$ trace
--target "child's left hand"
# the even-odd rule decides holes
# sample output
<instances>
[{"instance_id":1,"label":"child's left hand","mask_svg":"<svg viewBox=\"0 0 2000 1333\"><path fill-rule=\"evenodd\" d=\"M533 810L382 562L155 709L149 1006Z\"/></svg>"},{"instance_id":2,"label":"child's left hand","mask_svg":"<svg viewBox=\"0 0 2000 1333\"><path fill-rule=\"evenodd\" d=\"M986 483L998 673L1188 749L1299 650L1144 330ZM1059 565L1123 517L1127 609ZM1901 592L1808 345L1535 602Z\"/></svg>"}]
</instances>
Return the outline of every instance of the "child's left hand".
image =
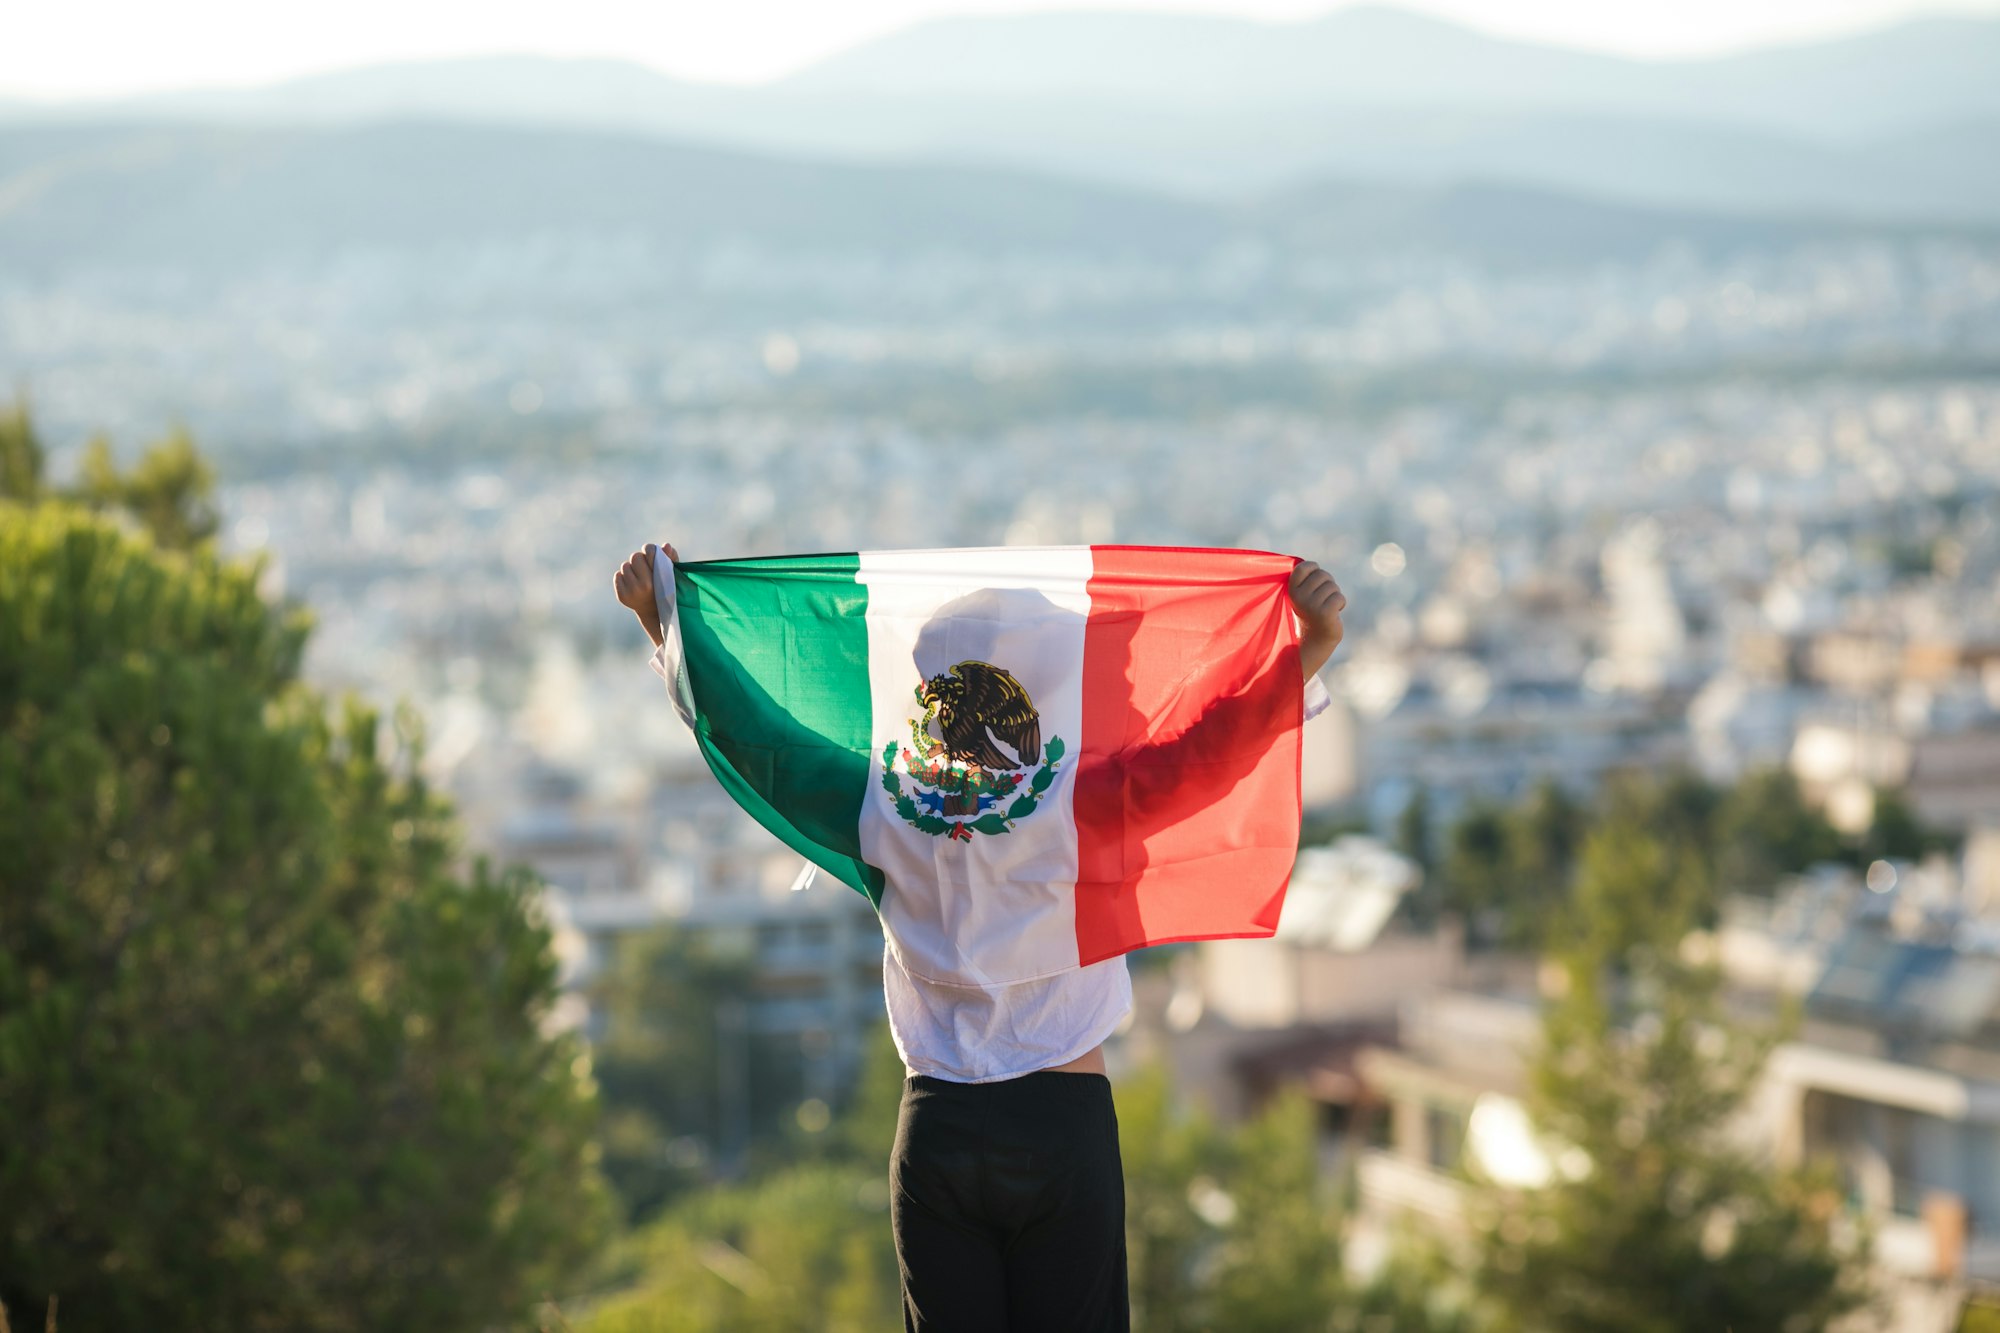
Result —
<instances>
[{"instance_id":1,"label":"child's left hand","mask_svg":"<svg viewBox=\"0 0 2000 1333\"><path fill-rule=\"evenodd\" d=\"M1293 570L1288 589L1292 605L1301 622L1300 661L1306 675L1315 674L1325 664L1344 637L1342 616L1347 600L1334 577L1314 562L1301 560Z\"/></svg>"}]
</instances>

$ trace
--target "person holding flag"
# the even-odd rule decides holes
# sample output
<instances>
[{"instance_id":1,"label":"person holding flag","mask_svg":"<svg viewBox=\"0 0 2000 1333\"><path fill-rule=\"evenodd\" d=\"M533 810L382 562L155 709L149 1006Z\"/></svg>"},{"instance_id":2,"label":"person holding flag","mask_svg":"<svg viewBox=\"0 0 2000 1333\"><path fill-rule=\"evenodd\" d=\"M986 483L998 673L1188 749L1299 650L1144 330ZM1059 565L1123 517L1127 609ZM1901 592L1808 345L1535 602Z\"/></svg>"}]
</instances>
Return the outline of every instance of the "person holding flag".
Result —
<instances>
[{"instance_id":1,"label":"person holding flag","mask_svg":"<svg viewBox=\"0 0 2000 1333\"><path fill-rule=\"evenodd\" d=\"M656 646L651 663L718 780L748 813L813 865L867 896L885 928L884 982L891 1033L908 1071L891 1166L891 1214L907 1330L934 1333L1128 1329L1123 1170L1102 1045L1132 1008L1127 951L1169 941L1272 935L1296 850L1300 816L1300 727L1329 702L1317 675L1342 639L1345 595L1318 564L1266 552L1120 546L881 552L684 562L671 545L648 546L623 562L613 587Z\"/></svg>"}]
</instances>

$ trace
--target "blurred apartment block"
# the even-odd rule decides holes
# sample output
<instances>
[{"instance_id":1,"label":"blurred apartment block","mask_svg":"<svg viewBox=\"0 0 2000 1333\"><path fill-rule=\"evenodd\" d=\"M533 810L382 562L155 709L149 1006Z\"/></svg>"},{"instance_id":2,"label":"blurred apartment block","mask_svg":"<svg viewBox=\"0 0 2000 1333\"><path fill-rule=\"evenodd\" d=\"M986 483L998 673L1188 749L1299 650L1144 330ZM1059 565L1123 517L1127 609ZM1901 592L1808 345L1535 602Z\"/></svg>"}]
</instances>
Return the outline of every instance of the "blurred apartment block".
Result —
<instances>
[{"instance_id":1,"label":"blurred apartment block","mask_svg":"<svg viewBox=\"0 0 2000 1333\"><path fill-rule=\"evenodd\" d=\"M1803 1005L1803 1021L1775 1053L1735 1132L1765 1161L1832 1163L1851 1219L1872 1229L1876 1265L1897 1333L1948 1333L1971 1289L2000 1281L2000 832L1976 833L1961 859L1872 866L1865 876L1829 866L1781 885L1772 898L1733 900L1717 932L1689 941L1723 966L1732 1002L1748 1019L1769 1020L1787 1001ZM1331 1173L1353 1172L1360 1210L1348 1262L1364 1269L1379 1261L1398 1225L1413 1219L1435 1234L1463 1235L1465 1191L1474 1177L1534 1189L1561 1168L1560 1152L1537 1139L1523 1105L1526 1062L1539 1033L1537 971L1530 960L1464 954L1454 928L1412 933L1398 923L1395 905L1416 879L1416 868L1369 839L1350 839L1303 857L1276 943L1206 943L1169 972L1153 975L1120 1060L1164 1056L1185 1092L1226 1115L1244 1115L1281 1085L1301 1087L1321 1108L1323 1166Z\"/></svg>"},{"instance_id":2,"label":"blurred apartment block","mask_svg":"<svg viewBox=\"0 0 2000 1333\"><path fill-rule=\"evenodd\" d=\"M1584 795L1615 770L1687 767L1722 783L1759 768L1786 766L1843 830L1867 827L1877 790L1901 789L1923 823L1955 832L2000 819L2000 555L1985 517L1965 521L1984 541L1930 538L1927 569L1899 572L1881 551L1887 537L1866 527L1802 522L1761 502L1749 515L1774 526L1748 543L1720 530L1694 545L1669 538L1654 518L1631 518L1592 544L1572 532L1529 561L1507 557L1504 544L1461 555L1419 586L1383 588L1398 594L1351 643L1330 675L1341 700L1351 806L1384 830L1420 789L1428 795L1433 820L1446 823L1471 800L1513 801L1545 779Z\"/></svg>"},{"instance_id":3,"label":"blurred apartment block","mask_svg":"<svg viewBox=\"0 0 2000 1333\"><path fill-rule=\"evenodd\" d=\"M1786 761L1810 796L1823 803L1838 825L1864 827L1872 811L1871 792L1884 788L1902 788L1920 820L1941 828L1965 832L2000 813L2000 629L1988 629L1977 638L1964 633L1917 638L1839 630L1813 637L1790 655L1804 657L1795 674L1825 690L1824 702L1799 720Z\"/></svg>"}]
</instances>

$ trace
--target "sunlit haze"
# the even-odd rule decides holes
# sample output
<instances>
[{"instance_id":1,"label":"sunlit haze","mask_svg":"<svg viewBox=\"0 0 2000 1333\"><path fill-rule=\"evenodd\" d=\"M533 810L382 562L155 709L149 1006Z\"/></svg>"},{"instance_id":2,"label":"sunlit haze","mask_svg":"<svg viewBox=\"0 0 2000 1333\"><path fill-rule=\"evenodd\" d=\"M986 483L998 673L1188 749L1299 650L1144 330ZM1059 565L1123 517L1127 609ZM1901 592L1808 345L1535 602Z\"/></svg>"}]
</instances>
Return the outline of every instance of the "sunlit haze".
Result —
<instances>
[{"instance_id":1,"label":"sunlit haze","mask_svg":"<svg viewBox=\"0 0 2000 1333\"><path fill-rule=\"evenodd\" d=\"M774 79L848 47L919 21L951 14L1021 12L1052 7L997 0L741 0L731 5L640 4L627 0L572 0L564 5L474 3L470 0L352 0L340 5L273 5L255 0L187 0L167 6L138 0L71 0L59 5L21 6L9 19L10 39L0 46L0 94L51 99L108 96L191 86L246 85L376 62L505 53L628 58L688 79L749 83ZM1719 52L1749 46L1835 36L1930 12L1993 13L2000 0L1939 7L1894 0L1695 0L1608 5L1598 0L1423 0L1409 6L1504 36L1659 58ZM1321 0L1247 0L1198 6L1130 0L1094 0L1090 8L1178 9L1281 22L1310 18L1331 8Z\"/></svg>"}]
</instances>

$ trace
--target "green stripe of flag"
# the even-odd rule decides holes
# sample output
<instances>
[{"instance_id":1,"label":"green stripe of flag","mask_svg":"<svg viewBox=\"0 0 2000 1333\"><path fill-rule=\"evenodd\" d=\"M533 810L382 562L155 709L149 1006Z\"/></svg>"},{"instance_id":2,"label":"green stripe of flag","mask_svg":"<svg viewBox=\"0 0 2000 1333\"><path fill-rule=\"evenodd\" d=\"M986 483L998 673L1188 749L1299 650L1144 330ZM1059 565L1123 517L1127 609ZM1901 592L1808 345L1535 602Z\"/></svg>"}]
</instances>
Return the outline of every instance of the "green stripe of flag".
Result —
<instances>
[{"instance_id":1,"label":"green stripe of flag","mask_svg":"<svg viewBox=\"0 0 2000 1333\"><path fill-rule=\"evenodd\" d=\"M867 587L857 582L857 554L710 561L674 566L684 656L696 711L695 734L704 756L724 787L763 826L814 863L881 904L882 872L862 861L857 826L870 775L872 713L866 620Z\"/></svg>"}]
</instances>

